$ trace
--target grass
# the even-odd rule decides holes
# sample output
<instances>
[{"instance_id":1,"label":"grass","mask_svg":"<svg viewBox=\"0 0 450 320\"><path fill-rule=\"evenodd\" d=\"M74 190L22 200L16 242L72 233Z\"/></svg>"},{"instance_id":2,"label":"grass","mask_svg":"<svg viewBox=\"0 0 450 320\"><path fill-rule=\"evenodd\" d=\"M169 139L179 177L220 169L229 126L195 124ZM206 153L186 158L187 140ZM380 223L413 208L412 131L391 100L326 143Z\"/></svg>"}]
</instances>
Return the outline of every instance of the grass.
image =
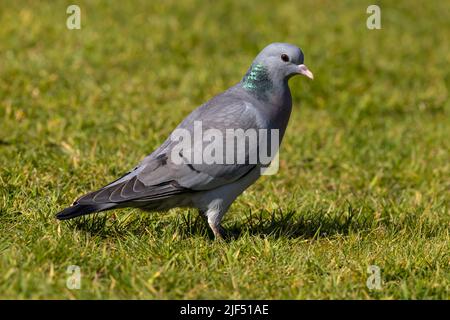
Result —
<instances>
[{"instance_id":1,"label":"grass","mask_svg":"<svg viewBox=\"0 0 450 320\"><path fill-rule=\"evenodd\" d=\"M135 1L131 2L75 1L81 8L81 30L68 31L66 24L68 1L6 1L1 1L0 24L0 298L41 299L105 299L126 298L149 299L187 298L286 299L450 299L450 143L449 62L450 9L446 1L377 1L382 11L382 30L367 30L366 25L368 1L259 1L202 3L198 1ZM281 152L281 170L276 176L263 177L234 203L225 219L225 227L236 235L227 243L217 243L192 210L173 210L167 213L146 214L135 210L121 210L68 222L56 222L54 214L72 202L79 195L104 185L129 169L161 143L184 116L200 104L240 80L260 48L274 41L294 42L304 49L307 65L315 73L315 80L291 79L294 109ZM82 273L81 290L69 290L66 286L68 265L79 265ZM369 265L380 266L382 283L380 290L370 290L366 285Z\"/></svg>"}]
</instances>

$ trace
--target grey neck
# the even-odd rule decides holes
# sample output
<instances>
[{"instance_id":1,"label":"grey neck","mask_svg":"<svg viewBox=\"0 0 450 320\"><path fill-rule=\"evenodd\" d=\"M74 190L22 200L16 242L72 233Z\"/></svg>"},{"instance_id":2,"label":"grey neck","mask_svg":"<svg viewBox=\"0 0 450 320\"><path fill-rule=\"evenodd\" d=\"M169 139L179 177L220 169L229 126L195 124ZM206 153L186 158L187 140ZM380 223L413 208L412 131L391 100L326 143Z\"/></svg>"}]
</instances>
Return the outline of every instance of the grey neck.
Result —
<instances>
[{"instance_id":1,"label":"grey neck","mask_svg":"<svg viewBox=\"0 0 450 320\"><path fill-rule=\"evenodd\" d=\"M273 88L273 83L271 79L270 80L270 75L267 68L263 65L258 63L253 63L245 75L242 81L243 87L247 90L252 92L261 93L265 93Z\"/></svg>"},{"instance_id":2,"label":"grey neck","mask_svg":"<svg viewBox=\"0 0 450 320\"><path fill-rule=\"evenodd\" d=\"M283 97L277 95L284 95L286 89L289 90L287 84L287 80L274 80L271 76L267 67L262 64L255 62L251 66L243 78L241 82L242 87L246 90L254 94L260 99L265 101L272 100L279 100Z\"/></svg>"}]
</instances>

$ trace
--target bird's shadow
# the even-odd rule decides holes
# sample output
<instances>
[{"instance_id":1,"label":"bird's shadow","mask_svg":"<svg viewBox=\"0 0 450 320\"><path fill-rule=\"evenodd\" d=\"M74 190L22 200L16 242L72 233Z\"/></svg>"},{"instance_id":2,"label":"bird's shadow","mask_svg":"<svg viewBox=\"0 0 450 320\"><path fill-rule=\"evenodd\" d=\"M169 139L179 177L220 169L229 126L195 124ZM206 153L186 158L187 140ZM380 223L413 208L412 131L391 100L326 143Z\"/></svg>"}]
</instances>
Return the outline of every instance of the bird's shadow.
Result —
<instances>
[{"instance_id":1,"label":"bird's shadow","mask_svg":"<svg viewBox=\"0 0 450 320\"><path fill-rule=\"evenodd\" d=\"M294 210L287 211L279 210L268 212L260 211L256 213L250 213L245 216L243 220L233 222L226 228L232 239L236 239L245 235L277 238L298 239L314 239L339 235L346 235L353 230L363 231L372 229L373 225L373 217L369 215L362 216L357 213L360 212L352 208L348 208L347 210L330 214L324 210L306 211L299 212Z\"/></svg>"},{"instance_id":2,"label":"bird's shadow","mask_svg":"<svg viewBox=\"0 0 450 320\"><path fill-rule=\"evenodd\" d=\"M330 237L336 235L347 235L351 230L365 231L373 229L374 218L372 214L361 214L361 210L350 207L342 211L331 214L324 210L315 210L298 212L294 210L286 211L281 210L269 211L248 212L238 219L232 219L224 224L226 232L226 241L233 241L246 235L251 236L282 238L293 239L297 238L312 239L321 237ZM69 222L70 227L102 238L121 237L131 234L141 236L147 232L176 234L182 238L186 238L198 236L206 237L213 239L213 234L202 217L196 212L189 210L180 214L176 215L175 219L169 218L161 219L160 213L136 215L130 214L120 219L113 215L104 213L78 219Z\"/></svg>"}]
</instances>

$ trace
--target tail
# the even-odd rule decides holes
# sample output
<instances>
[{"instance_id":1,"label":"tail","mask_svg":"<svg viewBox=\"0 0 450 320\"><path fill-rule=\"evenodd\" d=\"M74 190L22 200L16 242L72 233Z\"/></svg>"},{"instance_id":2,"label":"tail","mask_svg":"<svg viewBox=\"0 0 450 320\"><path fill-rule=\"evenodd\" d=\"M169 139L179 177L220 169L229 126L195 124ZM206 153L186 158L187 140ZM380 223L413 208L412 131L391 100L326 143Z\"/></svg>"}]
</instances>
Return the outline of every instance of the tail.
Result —
<instances>
[{"instance_id":1,"label":"tail","mask_svg":"<svg viewBox=\"0 0 450 320\"><path fill-rule=\"evenodd\" d=\"M83 204L75 203L75 204L67 208L56 214L56 218L60 220L66 220L74 218L80 216L112 209L118 204L114 203L94 204Z\"/></svg>"}]
</instances>

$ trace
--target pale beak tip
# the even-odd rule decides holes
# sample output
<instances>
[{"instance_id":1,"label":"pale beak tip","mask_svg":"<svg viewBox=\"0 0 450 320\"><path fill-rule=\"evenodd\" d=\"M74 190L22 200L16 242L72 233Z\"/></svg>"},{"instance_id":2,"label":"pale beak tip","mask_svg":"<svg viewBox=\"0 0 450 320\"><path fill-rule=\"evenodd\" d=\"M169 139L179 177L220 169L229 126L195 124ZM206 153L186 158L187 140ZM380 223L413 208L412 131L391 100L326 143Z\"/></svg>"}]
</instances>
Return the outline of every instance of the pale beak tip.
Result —
<instances>
[{"instance_id":1,"label":"pale beak tip","mask_svg":"<svg viewBox=\"0 0 450 320\"><path fill-rule=\"evenodd\" d=\"M299 74L301 74L307 77L312 80L314 79L314 75L313 74L306 66L307 65L302 64L300 65L299 66Z\"/></svg>"}]
</instances>

